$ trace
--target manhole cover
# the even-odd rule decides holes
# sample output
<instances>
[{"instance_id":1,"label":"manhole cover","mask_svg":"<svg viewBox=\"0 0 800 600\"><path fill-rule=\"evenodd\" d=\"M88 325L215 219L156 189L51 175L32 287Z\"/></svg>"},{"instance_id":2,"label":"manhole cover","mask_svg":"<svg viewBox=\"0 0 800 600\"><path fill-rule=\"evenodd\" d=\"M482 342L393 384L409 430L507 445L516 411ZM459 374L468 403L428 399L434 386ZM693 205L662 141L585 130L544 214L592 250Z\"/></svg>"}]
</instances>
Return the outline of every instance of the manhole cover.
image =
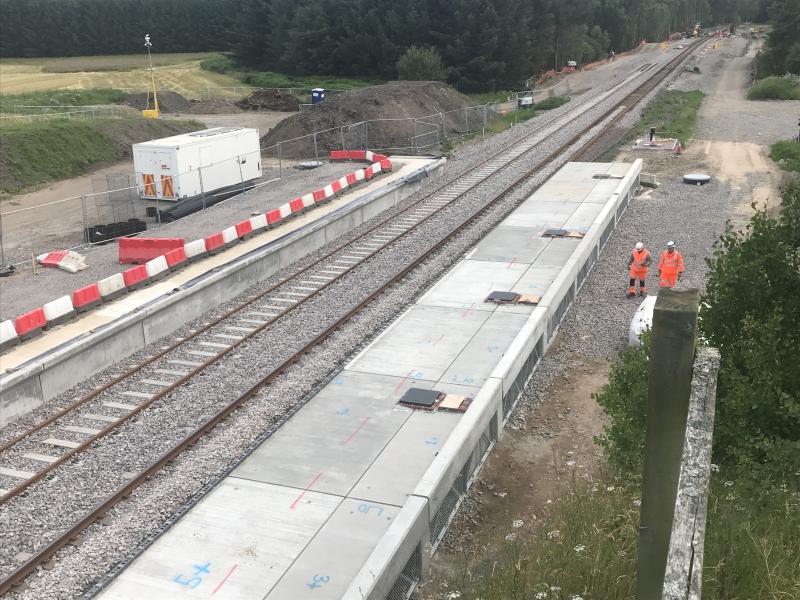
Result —
<instances>
[{"instance_id":1,"label":"manhole cover","mask_svg":"<svg viewBox=\"0 0 800 600\"><path fill-rule=\"evenodd\" d=\"M711 181L711 176L705 174L695 173L691 173L683 176L683 181L688 184L695 185L703 185Z\"/></svg>"},{"instance_id":2,"label":"manhole cover","mask_svg":"<svg viewBox=\"0 0 800 600\"><path fill-rule=\"evenodd\" d=\"M418 388L409 388L399 401L399 403L410 406L431 407L439 397L440 393L434 390L430 390Z\"/></svg>"},{"instance_id":3,"label":"manhole cover","mask_svg":"<svg viewBox=\"0 0 800 600\"><path fill-rule=\"evenodd\" d=\"M514 302L519 298L520 294L515 292L501 291L493 291L486 299L486 301L499 303Z\"/></svg>"}]
</instances>

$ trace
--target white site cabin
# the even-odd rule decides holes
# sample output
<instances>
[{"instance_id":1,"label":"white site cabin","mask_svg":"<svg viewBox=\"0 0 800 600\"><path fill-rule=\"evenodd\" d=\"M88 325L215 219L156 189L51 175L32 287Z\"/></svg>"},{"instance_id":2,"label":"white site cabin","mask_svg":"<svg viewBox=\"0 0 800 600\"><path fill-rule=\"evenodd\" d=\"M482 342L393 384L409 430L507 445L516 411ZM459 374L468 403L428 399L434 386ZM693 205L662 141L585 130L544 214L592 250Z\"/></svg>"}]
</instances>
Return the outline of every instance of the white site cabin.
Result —
<instances>
[{"instance_id":1,"label":"white site cabin","mask_svg":"<svg viewBox=\"0 0 800 600\"><path fill-rule=\"evenodd\" d=\"M210 129L134 144L132 150L137 187L141 198L177 202L184 199L234 188L262 176L258 129L235 127L218 127Z\"/></svg>"}]
</instances>

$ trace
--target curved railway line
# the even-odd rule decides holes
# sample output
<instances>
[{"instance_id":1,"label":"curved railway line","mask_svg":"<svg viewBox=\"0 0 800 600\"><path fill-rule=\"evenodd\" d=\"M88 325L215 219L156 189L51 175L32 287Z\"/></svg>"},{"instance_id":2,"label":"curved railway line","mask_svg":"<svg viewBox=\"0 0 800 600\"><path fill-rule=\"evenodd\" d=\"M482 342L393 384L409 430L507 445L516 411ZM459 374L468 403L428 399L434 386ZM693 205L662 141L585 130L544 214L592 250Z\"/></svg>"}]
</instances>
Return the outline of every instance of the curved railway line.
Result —
<instances>
[{"instance_id":1,"label":"curved railway line","mask_svg":"<svg viewBox=\"0 0 800 600\"><path fill-rule=\"evenodd\" d=\"M298 340L300 348L274 366L254 384L217 409L197 427L86 514L76 516L74 524L54 538L0 582L0 595L10 590L127 495L198 440L311 349L324 341L381 293L398 282L500 200L518 188L603 123L616 123L678 66L701 41L695 42L657 70L651 62L569 110L552 118L475 165L455 179L438 186L405 209L377 223L359 237L314 260L311 264L284 278L59 411L0 445L0 463L7 478L11 474L22 482L0 495L0 507L23 493L100 440L167 395L178 390L212 366L224 364L243 343L254 340L353 272L456 204L469 202L468 195L481 192L481 187L507 173L533 148L581 114L597 108L626 85L631 85L648 72L647 79L534 165L504 181L499 192L488 193L460 224L358 302L309 339ZM585 157L597 151L602 139L601 131L576 153ZM42 465L33 471L32 464Z\"/></svg>"}]
</instances>

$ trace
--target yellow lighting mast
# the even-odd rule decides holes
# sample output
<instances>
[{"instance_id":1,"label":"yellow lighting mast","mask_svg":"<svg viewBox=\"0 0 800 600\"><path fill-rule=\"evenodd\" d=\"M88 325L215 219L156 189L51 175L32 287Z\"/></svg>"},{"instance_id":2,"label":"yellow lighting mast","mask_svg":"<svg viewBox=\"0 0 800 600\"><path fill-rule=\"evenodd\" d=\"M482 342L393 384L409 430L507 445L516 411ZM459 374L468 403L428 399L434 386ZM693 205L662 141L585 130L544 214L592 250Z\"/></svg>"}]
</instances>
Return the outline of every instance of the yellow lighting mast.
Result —
<instances>
[{"instance_id":1,"label":"yellow lighting mast","mask_svg":"<svg viewBox=\"0 0 800 600\"><path fill-rule=\"evenodd\" d=\"M153 66L151 53L150 49L152 45L149 34L145 34L145 46L147 49L149 61L149 69L151 76L152 91L153 95L154 109L149 109L149 99L148 97L147 108L141 112L144 118L158 118L160 113L158 105L155 80L154 74L155 70Z\"/></svg>"}]
</instances>

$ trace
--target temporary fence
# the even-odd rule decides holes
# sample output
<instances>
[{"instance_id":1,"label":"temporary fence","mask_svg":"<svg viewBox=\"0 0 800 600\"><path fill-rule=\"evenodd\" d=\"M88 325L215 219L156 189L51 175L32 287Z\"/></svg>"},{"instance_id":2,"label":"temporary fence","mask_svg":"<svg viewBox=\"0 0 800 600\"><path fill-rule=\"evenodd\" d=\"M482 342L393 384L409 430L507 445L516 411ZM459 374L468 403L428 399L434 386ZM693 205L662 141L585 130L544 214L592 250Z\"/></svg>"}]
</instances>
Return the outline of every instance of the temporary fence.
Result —
<instances>
[{"instance_id":1,"label":"temporary fence","mask_svg":"<svg viewBox=\"0 0 800 600\"><path fill-rule=\"evenodd\" d=\"M38 110L38 112L29 112L22 114L6 114L0 115L0 119L8 123L27 122L35 122L52 119L80 119L113 118L119 117L130 110L125 106L105 105L103 106L90 106L72 107L72 110L64 110L71 107L31 107L14 106L12 109L15 113L26 110ZM55 110L49 111L41 110L45 108L50 108Z\"/></svg>"},{"instance_id":2,"label":"temporary fence","mask_svg":"<svg viewBox=\"0 0 800 600\"><path fill-rule=\"evenodd\" d=\"M417 117L376 119L338 126L261 147L259 151L204 165L188 172L145 180L143 173L119 173L92 179L91 189L80 195L32 206L25 206L0 212L0 261L4 265L22 266L32 263L35 256L56 249L77 249L93 244L103 244L141 229L143 223L150 229L161 227L162 222L183 217L188 205L180 189L194 188L191 209L202 210L236 193L268 185L297 172L294 168L301 162L326 159L335 150L371 150L376 152L411 155L436 152L444 142L484 131L487 125L501 114L501 104L491 103ZM263 175L254 181L243 179L241 166L247 160L257 160ZM209 182L217 179L221 172L232 174L231 184L223 189L208 189ZM181 207L164 196L165 189L182 200Z\"/></svg>"}]
</instances>

